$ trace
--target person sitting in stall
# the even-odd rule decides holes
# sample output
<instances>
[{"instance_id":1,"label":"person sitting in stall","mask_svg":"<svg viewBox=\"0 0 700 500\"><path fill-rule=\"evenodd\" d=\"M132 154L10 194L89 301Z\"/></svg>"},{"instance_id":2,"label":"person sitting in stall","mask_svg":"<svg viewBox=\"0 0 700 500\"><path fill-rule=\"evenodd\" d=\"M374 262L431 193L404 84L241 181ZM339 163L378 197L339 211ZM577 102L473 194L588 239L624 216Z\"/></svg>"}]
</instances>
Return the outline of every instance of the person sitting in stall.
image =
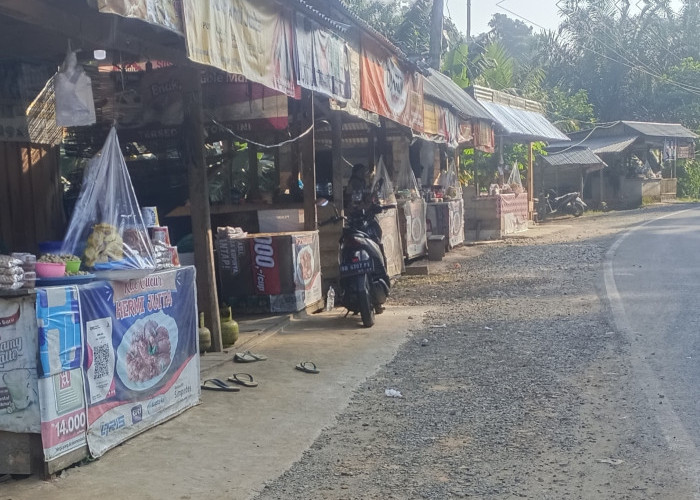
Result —
<instances>
[{"instance_id":1,"label":"person sitting in stall","mask_svg":"<svg viewBox=\"0 0 700 500\"><path fill-rule=\"evenodd\" d=\"M367 179L367 168L363 163L358 163L353 166L351 176L345 190L344 197L344 204L346 209L353 208L364 208L368 201L369 197L369 191Z\"/></svg>"}]
</instances>

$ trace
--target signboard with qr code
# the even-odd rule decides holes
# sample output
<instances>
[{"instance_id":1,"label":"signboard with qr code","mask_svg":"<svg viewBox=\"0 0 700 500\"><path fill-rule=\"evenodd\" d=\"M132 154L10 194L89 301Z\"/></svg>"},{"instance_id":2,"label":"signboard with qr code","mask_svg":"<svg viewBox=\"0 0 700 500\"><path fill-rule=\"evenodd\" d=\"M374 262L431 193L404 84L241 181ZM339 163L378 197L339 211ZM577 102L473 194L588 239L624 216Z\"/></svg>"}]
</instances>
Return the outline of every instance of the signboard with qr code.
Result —
<instances>
[{"instance_id":1,"label":"signboard with qr code","mask_svg":"<svg viewBox=\"0 0 700 500\"><path fill-rule=\"evenodd\" d=\"M91 455L98 457L108 450L136 434L156 425L198 403L200 394L197 320L194 267L183 267L151 274L143 278L127 281L99 281L80 287L82 326L85 340L83 370L87 408L87 440Z\"/></svg>"}]
</instances>

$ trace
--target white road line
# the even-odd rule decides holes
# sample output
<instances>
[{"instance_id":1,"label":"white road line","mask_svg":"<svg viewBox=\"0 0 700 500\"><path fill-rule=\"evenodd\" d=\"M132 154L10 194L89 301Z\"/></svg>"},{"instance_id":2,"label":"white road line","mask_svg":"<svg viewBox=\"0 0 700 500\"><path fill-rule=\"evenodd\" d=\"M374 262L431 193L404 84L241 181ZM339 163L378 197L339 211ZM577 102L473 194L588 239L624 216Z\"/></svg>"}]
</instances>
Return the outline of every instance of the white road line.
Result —
<instances>
[{"instance_id":1,"label":"white road line","mask_svg":"<svg viewBox=\"0 0 700 500\"><path fill-rule=\"evenodd\" d=\"M666 404L658 405L658 394L663 393L660 389L660 383L646 360L629 322L620 296L615 281L613 259L617 250L624 240L635 231L653 222L689 211L691 208L659 217L641 224L632 228L619 237L606 253L604 264L604 280L607 297L610 305L617 330L624 334L630 343L632 369L636 372L638 379L644 380L647 384L639 384L645 392L650 403L650 408L655 408L657 421L670 450L674 451L680 457L682 470L693 483L695 500L700 500L700 457L693 441L672 406L671 401Z\"/></svg>"}]
</instances>

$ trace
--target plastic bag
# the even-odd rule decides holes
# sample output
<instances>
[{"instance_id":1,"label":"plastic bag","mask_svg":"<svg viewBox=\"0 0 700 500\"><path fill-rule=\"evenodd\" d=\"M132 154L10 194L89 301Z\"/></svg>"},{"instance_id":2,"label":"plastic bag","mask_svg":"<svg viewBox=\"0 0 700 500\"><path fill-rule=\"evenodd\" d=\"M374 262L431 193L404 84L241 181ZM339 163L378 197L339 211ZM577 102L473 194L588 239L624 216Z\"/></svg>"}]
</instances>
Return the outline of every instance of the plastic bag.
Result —
<instances>
[{"instance_id":1,"label":"plastic bag","mask_svg":"<svg viewBox=\"0 0 700 500\"><path fill-rule=\"evenodd\" d=\"M56 122L58 126L68 127L93 125L96 121L91 79L85 72L82 66L77 63L76 52L69 50L66 57L55 78Z\"/></svg>"},{"instance_id":2,"label":"plastic bag","mask_svg":"<svg viewBox=\"0 0 700 500\"><path fill-rule=\"evenodd\" d=\"M518 164L517 162L514 162L508 181L508 184L514 193L519 194L523 192L523 187Z\"/></svg>"},{"instance_id":3,"label":"plastic bag","mask_svg":"<svg viewBox=\"0 0 700 500\"><path fill-rule=\"evenodd\" d=\"M385 165L381 156L378 162L372 185L372 197L377 199L380 205L396 205L396 198L394 194L394 188L385 166Z\"/></svg>"},{"instance_id":4,"label":"plastic bag","mask_svg":"<svg viewBox=\"0 0 700 500\"><path fill-rule=\"evenodd\" d=\"M420 190L413 170L408 162L403 162L397 176L397 197L402 200L412 200L420 197Z\"/></svg>"},{"instance_id":5,"label":"plastic bag","mask_svg":"<svg viewBox=\"0 0 700 500\"><path fill-rule=\"evenodd\" d=\"M143 276L155 270L154 251L138 205L126 164L120 150L116 129L112 128L101 151L89 161L81 190L62 247L62 252L81 256L84 268L95 273L99 277L107 279L130 279Z\"/></svg>"},{"instance_id":6,"label":"plastic bag","mask_svg":"<svg viewBox=\"0 0 700 500\"><path fill-rule=\"evenodd\" d=\"M436 180L435 185L441 187L445 197L448 200L460 198L460 183L455 160L448 158L446 170L441 172Z\"/></svg>"}]
</instances>

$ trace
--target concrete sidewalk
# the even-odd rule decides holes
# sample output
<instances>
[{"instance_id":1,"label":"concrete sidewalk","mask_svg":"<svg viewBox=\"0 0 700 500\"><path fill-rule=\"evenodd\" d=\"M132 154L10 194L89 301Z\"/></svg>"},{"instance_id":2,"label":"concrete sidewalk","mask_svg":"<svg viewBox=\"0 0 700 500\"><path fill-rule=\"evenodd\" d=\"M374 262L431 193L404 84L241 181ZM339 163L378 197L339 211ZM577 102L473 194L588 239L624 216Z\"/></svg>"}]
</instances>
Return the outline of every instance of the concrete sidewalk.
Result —
<instances>
[{"instance_id":1,"label":"concrete sidewalk","mask_svg":"<svg viewBox=\"0 0 700 500\"><path fill-rule=\"evenodd\" d=\"M203 378L225 378L237 372L250 373L260 385L255 388L243 388L237 393L202 391L202 404L159 426L131 439L94 462L64 471L55 479L46 482L34 477L0 484L0 500L124 498L153 499L247 499L263 489L266 482L276 478L291 466L313 442L322 429L333 424L337 415L345 409L353 392L360 384L393 358L398 348L406 339L412 327L421 327L424 309L389 307L377 319L374 328L362 328L358 317L345 317L342 310L296 318L290 316L240 321L241 335L238 343L226 353L208 353L202 357ZM234 351L249 350L269 356L266 361L242 364L232 362ZM301 361L314 361L321 374L309 374L293 369Z\"/></svg>"}]
</instances>

